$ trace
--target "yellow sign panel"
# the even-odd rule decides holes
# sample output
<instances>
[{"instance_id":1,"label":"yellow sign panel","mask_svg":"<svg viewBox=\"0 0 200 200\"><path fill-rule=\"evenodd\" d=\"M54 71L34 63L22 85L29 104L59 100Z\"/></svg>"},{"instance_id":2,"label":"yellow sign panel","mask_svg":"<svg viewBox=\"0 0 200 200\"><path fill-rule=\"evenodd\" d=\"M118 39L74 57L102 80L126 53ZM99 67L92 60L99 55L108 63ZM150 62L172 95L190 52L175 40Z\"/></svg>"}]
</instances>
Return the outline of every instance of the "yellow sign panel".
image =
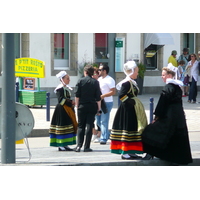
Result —
<instances>
[{"instance_id":1,"label":"yellow sign panel","mask_svg":"<svg viewBox=\"0 0 200 200\"><path fill-rule=\"evenodd\" d=\"M17 58L19 59L15 59L15 76L18 77L27 77L44 78L45 76L45 63L43 61L32 58Z\"/></svg>"}]
</instances>

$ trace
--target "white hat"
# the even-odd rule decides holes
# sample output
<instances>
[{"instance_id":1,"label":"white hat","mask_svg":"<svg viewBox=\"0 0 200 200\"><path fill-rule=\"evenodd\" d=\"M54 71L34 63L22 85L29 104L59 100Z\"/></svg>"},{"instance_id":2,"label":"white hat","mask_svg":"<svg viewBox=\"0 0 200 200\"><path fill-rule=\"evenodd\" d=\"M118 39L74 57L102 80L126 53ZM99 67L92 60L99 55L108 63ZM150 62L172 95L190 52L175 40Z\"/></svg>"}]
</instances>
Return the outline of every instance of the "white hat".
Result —
<instances>
[{"instance_id":1,"label":"white hat","mask_svg":"<svg viewBox=\"0 0 200 200\"><path fill-rule=\"evenodd\" d=\"M167 67L167 68L176 73L178 69L178 68L172 65L172 63L169 63Z\"/></svg>"},{"instance_id":2,"label":"white hat","mask_svg":"<svg viewBox=\"0 0 200 200\"><path fill-rule=\"evenodd\" d=\"M124 72L125 74L130 76L131 75L133 74L134 70L134 68L138 67L137 66L135 62L136 61L129 61L125 63L124 66ZM127 74L128 69L129 70L132 70L132 73L131 74Z\"/></svg>"},{"instance_id":3,"label":"white hat","mask_svg":"<svg viewBox=\"0 0 200 200\"><path fill-rule=\"evenodd\" d=\"M63 71L59 72L57 75L56 73L56 77L60 79L64 77L66 74L67 76L67 72L66 71Z\"/></svg>"}]
</instances>

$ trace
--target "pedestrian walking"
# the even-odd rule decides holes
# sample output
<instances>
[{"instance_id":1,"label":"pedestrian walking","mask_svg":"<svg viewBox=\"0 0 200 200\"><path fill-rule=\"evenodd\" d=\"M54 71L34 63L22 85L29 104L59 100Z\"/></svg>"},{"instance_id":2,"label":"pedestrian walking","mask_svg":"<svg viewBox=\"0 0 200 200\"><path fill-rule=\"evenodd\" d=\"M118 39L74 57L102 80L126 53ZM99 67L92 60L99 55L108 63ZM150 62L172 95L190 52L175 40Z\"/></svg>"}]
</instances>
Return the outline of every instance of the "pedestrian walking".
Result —
<instances>
[{"instance_id":1,"label":"pedestrian walking","mask_svg":"<svg viewBox=\"0 0 200 200\"><path fill-rule=\"evenodd\" d=\"M191 61L189 61L186 67L186 71L190 70L189 81L190 88L189 91L188 102L191 103L196 103L197 93L197 83L199 74L198 63L197 59L196 54L191 54Z\"/></svg>"}]
</instances>

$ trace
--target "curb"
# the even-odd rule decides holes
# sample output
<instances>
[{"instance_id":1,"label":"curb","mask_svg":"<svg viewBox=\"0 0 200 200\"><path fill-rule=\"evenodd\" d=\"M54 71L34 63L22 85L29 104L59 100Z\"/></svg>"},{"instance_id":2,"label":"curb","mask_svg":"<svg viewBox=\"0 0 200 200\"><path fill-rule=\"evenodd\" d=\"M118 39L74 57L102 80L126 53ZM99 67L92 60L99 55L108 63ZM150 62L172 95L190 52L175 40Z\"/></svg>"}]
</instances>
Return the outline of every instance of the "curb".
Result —
<instances>
[{"instance_id":1,"label":"curb","mask_svg":"<svg viewBox=\"0 0 200 200\"><path fill-rule=\"evenodd\" d=\"M27 136L30 137L49 137L49 129L33 129L32 132Z\"/></svg>"},{"instance_id":2,"label":"curb","mask_svg":"<svg viewBox=\"0 0 200 200\"><path fill-rule=\"evenodd\" d=\"M193 161L194 162L187 165L179 165L173 164L170 162L158 159L150 160L141 160L117 162L104 162L86 163L63 163L43 162L39 162L31 163L33 162L24 163L6 164L0 164L0 166L9 166L7 165L14 166L12 165L23 166L27 165L44 166L173 166L171 167L178 166L188 167L193 166L200 166L200 159L198 158L194 158Z\"/></svg>"}]
</instances>

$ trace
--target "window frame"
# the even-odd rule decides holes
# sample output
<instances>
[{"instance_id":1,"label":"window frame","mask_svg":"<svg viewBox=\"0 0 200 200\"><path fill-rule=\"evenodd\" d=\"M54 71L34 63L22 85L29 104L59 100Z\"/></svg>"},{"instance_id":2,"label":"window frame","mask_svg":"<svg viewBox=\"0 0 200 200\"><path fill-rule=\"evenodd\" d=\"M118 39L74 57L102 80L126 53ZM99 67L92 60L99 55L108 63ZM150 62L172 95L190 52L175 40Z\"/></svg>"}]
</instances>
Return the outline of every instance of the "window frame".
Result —
<instances>
[{"instance_id":1,"label":"window frame","mask_svg":"<svg viewBox=\"0 0 200 200\"><path fill-rule=\"evenodd\" d=\"M54 57L53 61L54 65L52 66L54 66L54 70L70 70L70 33L54 33L53 42L54 45L53 46ZM68 56L67 54L68 59L65 59L65 55L63 59L62 58L60 59L56 59L55 56L55 34L64 34L64 49L63 47L64 53L66 48L67 52ZM67 43L69 44L66 44L65 37L66 34L68 34L67 37L68 37L67 39Z\"/></svg>"}]
</instances>

